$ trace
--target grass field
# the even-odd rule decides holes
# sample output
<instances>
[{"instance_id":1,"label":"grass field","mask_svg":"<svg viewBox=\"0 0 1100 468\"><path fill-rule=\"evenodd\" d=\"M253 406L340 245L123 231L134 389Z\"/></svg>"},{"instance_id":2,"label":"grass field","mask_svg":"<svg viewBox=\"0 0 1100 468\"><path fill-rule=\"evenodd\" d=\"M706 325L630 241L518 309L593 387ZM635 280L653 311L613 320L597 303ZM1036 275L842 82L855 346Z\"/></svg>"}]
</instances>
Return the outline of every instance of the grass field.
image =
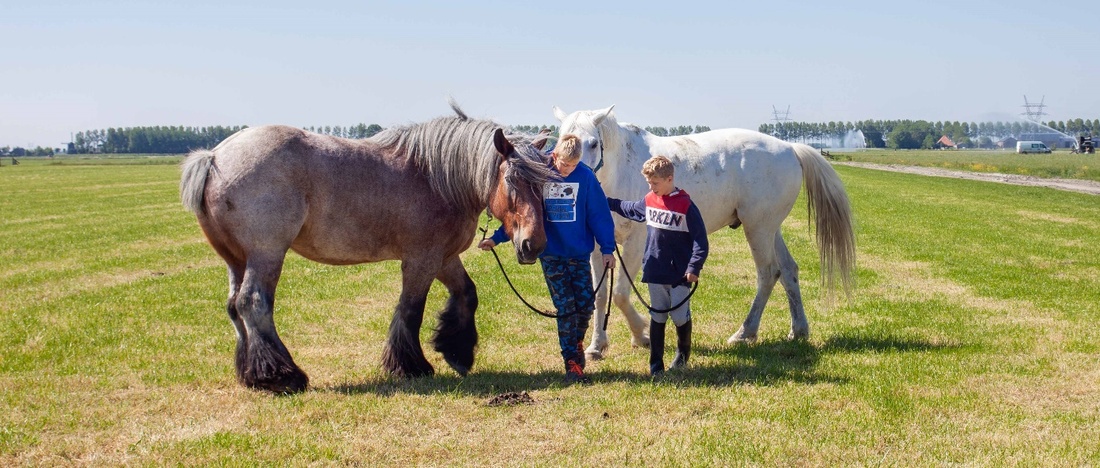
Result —
<instances>
[{"instance_id":1,"label":"grass field","mask_svg":"<svg viewBox=\"0 0 1100 468\"><path fill-rule=\"evenodd\" d=\"M881 148L833 154L840 159L864 162L936 167L955 170L1026 175L1047 178L1083 179L1087 180L1100 181L1100 160L1096 154L1075 154L1063 149L1050 154L1018 154L1009 150L906 150L898 151L882 149Z\"/></svg>"},{"instance_id":2,"label":"grass field","mask_svg":"<svg viewBox=\"0 0 1100 468\"><path fill-rule=\"evenodd\" d=\"M1051 190L838 167L857 213L858 285L850 299L827 309L802 199L785 224L785 237L801 267L803 292L812 329L810 342L785 342L790 320L780 285L765 312L758 344L730 346L724 342L743 320L755 289L752 263L741 231L724 230L711 236L712 252L694 300L695 348L690 368L653 382L645 374L648 351L631 347L623 318L613 314L609 328L612 346L608 359L590 365L594 386L563 386L553 322L526 311L502 280L490 255L472 248L463 257L480 292L478 362L470 376L460 378L429 350L436 377L397 381L381 373L378 362L398 288L396 262L333 268L290 255L278 291L276 319L282 337L312 382L307 393L283 397L245 390L236 383L232 363L235 335L223 309L226 287L225 267L203 239L193 217L178 204L176 159L136 159L53 164L36 161L0 168L0 409L0 466L275 464L618 466L766 464L827 465L1100 465L1100 305L1100 204L1097 197ZM505 263L524 295L549 308L538 267L521 267L508 255ZM487 404L495 395L528 391L534 404L492 407ZM430 311L443 306L444 290L437 284L428 300ZM422 336L428 338L435 319L429 314Z\"/></svg>"}]
</instances>

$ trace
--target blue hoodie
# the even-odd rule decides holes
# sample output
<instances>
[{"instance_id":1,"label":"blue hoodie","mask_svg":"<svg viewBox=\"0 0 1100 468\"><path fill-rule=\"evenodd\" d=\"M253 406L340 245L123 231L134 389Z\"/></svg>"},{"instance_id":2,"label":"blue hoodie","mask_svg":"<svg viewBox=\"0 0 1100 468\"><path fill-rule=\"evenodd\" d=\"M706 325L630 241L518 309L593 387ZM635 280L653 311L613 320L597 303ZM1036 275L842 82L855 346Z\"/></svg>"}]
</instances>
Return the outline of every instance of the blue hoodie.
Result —
<instances>
[{"instance_id":1,"label":"blue hoodie","mask_svg":"<svg viewBox=\"0 0 1100 468\"><path fill-rule=\"evenodd\" d=\"M577 259L588 259L595 247L597 240L602 254L611 254L615 249L614 226L605 194L594 173L583 163L579 163L571 173L561 181L552 181L547 183L544 190L544 226L547 238L547 245L540 257L553 257ZM499 244L510 240L502 227L495 232L491 238L495 243Z\"/></svg>"}]
</instances>

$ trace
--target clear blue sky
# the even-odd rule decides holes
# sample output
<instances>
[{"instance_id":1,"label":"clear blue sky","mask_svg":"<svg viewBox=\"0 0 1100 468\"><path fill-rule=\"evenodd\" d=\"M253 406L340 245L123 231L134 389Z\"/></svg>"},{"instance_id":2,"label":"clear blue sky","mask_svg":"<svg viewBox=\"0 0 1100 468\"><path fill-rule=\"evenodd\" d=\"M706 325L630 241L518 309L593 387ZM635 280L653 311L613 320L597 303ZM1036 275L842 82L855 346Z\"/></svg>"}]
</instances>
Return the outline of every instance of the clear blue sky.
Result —
<instances>
[{"instance_id":1,"label":"clear blue sky","mask_svg":"<svg viewBox=\"0 0 1100 468\"><path fill-rule=\"evenodd\" d=\"M557 105L568 111L615 106L619 120L647 126L699 125L754 128L773 119L772 106L790 110L793 121L892 119L980 121L1019 118L1025 93L1030 100L1045 98L1045 120L1100 117L1100 6L1083 1L1049 3L1029 1L813 2L778 0L751 2L545 1L419 2L289 1L110 1L0 0L0 146L62 146L73 132L113 127L289 124L297 126L409 123L447 114L446 97L453 96L469 114L515 125L557 124L550 107Z\"/></svg>"}]
</instances>

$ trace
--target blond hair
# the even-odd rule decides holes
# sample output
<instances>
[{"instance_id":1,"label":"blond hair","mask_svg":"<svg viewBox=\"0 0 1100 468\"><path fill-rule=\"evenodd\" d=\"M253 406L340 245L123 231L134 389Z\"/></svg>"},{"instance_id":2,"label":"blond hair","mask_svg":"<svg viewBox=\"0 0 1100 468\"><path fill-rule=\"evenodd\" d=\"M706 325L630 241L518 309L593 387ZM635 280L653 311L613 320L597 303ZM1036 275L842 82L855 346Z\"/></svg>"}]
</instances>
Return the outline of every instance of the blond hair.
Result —
<instances>
[{"instance_id":1,"label":"blond hair","mask_svg":"<svg viewBox=\"0 0 1100 468\"><path fill-rule=\"evenodd\" d=\"M674 166L670 159L662 155L658 155L652 157L646 161L643 165L641 172L647 178L651 177L666 178L674 176Z\"/></svg>"},{"instance_id":2,"label":"blond hair","mask_svg":"<svg viewBox=\"0 0 1100 468\"><path fill-rule=\"evenodd\" d=\"M579 138L573 134L567 134L562 136L553 151L555 156L565 162L572 162L580 159L581 155Z\"/></svg>"}]
</instances>

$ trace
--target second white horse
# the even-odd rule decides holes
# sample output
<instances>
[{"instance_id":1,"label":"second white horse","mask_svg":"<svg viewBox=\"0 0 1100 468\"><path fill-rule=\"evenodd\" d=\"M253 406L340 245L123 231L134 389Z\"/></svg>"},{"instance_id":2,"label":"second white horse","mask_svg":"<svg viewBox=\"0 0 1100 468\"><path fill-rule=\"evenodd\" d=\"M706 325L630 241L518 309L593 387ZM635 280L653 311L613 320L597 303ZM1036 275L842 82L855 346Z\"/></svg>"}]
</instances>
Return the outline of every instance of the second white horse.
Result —
<instances>
[{"instance_id":1,"label":"second white horse","mask_svg":"<svg viewBox=\"0 0 1100 468\"><path fill-rule=\"evenodd\" d=\"M850 205L841 180L819 151L807 145L790 143L751 130L724 129L682 136L658 137L634 125L618 123L611 108L567 113L554 106L554 115L561 121L560 134L577 134L583 145L582 161L594 170L608 197L632 200L641 199L648 189L640 167L651 155L666 155L676 164L675 184L688 192L700 210L709 233L725 227L743 227L757 270L757 291L747 316L739 330L729 338L729 342L756 340L762 312L777 281L781 281L787 294L792 321L789 339L808 339L809 330L798 282L798 266L784 243L780 226L792 209L803 183L807 186L808 209L816 228L816 238L827 286L834 287L838 278L847 291L855 263L855 238ZM646 234L645 225L617 217L616 238L621 245L626 271L636 274L640 269ZM630 287L622 269L612 299L629 323L634 346L648 346L647 318L639 315L630 302ZM604 315L596 313L592 340L585 353L592 359L601 359L610 345L604 327ZM608 301L606 288L597 292L597 311ZM601 262L593 260L596 279L604 274Z\"/></svg>"}]
</instances>

